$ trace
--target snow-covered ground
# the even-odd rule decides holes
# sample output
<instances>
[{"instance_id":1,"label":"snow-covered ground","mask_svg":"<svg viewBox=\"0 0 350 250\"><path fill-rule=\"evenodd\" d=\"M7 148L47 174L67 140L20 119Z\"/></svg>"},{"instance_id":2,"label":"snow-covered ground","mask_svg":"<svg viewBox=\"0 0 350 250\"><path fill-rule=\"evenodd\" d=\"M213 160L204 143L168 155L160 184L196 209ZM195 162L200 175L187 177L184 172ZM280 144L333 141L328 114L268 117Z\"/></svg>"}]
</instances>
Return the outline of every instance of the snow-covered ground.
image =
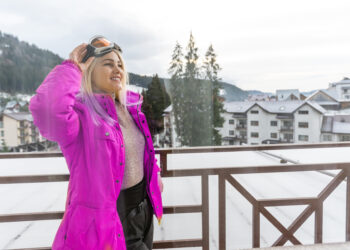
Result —
<instances>
[{"instance_id":1,"label":"snow-covered ground","mask_svg":"<svg viewBox=\"0 0 350 250\"><path fill-rule=\"evenodd\" d=\"M291 173L254 174L233 175L239 182L258 199L269 198L305 197L315 196L331 181L332 177L318 172L293 172ZM17 184L0 184L0 214L53 211L63 211L67 192L67 182L57 182L53 183ZM168 156L168 169L175 169L223 167L280 164L280 159L261 152L236 152L234 153L173 154ZM39 247L50 246L61 220L42 221L6 223L0 223L0 249ZM251 241L252 207L230 184L226 183L227 192L226 199L226 244L228 249L248 248L252 245ZM197 213L187 214L164 215L160 227L154 217L154 240L166 240L190 238L201 238L201 214ZM346 185L344 181L330 196L324 203L324 242L345 242L345 195ZM65 158L21 159L10 159L0 160L0 176L68 173ZM163 201L164 206L201 204L201 182L200 177L173 177L163 179L164 184ZM277 150L272 150L267 152L301 163L349 162L350 147L337 148ZM218 176L209 176L210 223L210 249L218 249ZM283 207L269 207L268 209L286 228L301 212L306 206L287 206ZM261 215L261 247L270 246L281 234ZM312 215L294 235L304 244L313 244L314 216ZM329 171L335 174L339 171Z\"/></svg>"}]
</instances>

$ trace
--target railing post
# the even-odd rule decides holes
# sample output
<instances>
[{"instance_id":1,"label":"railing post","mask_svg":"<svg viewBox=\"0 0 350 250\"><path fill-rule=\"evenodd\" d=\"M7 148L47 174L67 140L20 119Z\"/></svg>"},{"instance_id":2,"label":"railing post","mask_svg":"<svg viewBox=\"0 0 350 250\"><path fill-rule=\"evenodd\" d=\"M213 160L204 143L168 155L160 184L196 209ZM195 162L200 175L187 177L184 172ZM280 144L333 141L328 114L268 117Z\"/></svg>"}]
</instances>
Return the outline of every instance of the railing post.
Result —
<instances>
[{"instance_id":1,"label":"railing post","mask_svg":"<svg viewBox=\"0 0 350 250\"><path fill-rule=\"evenodd\" d=\"M318 202L317 205L317 207L315 211L315 231L314 240L315 244L320 243L322 243L323 235L323 202Z\"/></svg>"},{"instance_id":2,"label":"railing post","mask_svg":"<svg viewBox=\"0 0 350 250\"><path fill-rule=\"evenodd\" d=\"M348 170L346 171L347 175L347 179L346 186L347 184L346 191L346 241L350 241L350 171Z\"/></svg>"},{"instance_id":3,"label":"railing post","mask_svg":"<svg viewBox=\"0 0 350 250\"><path fill-rule=\"evenodd\" d=\"M225 185L226 183L224 175L220 174L218 176L218 183L219 191L218 189L219 195L218 193L219 199L218 198L219 205L218 203L219 214L218 223L219 223L218 227L219 231L219 249L226 249L226 194Z\"/></svg>"},{"instance_id":4,"label":"railing post","mask_svg":"<svg viewBox=\"0 0 350 250\"><path fill-rule=\"evenodd\" d=\"M253 220L252 228L253 232L252 236L253 248L259 248L260 246L260 211L258 206L254 206L253 204L253 212L252 216Z\"/></svg>"},{"instance_id":5,"label":"railing post","mask_svg":"<svg viewBox=\"0 0 350 250\"><path fill-rule=\"evenodd\" d=\"M162 172L166 172L167 170L167 153L163 152L160 152L160 163L159 167L161 168Z\"/></svg>"},{"instance_id":6,"label":"railing post","mask_svg":"<svg viewBox=\"0 0 350 250\"><path fill-rule=\"evenodd\" d=\"M201 176L202 182L202 230L202 234L203 250L209 250L209 194L208 175L203 175Z\"/></svg>"}]
</instances>

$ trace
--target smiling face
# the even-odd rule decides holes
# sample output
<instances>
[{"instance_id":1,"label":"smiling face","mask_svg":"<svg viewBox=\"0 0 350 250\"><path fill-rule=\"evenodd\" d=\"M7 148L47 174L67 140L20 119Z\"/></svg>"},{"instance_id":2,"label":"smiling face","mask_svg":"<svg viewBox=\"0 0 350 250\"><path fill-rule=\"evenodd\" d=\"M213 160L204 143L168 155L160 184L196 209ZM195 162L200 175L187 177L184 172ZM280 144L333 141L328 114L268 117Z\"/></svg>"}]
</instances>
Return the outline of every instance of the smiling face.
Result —
<instances>
[{"instance_id":1,"label":"smiling face","mask_svg":"<svg viewBox=\"0 0 350 250\"><path fill-rule=\"evenodd\" d=\"M119 58L115 51L111 51L111 52L101 57L96 57L96 64L91 74L92 85L94 92L103 92L113 94L117 94L118 91L122 89L122 80L124 76L124 70L122 66L122 63Z\"/></svg>"}]
</instances>

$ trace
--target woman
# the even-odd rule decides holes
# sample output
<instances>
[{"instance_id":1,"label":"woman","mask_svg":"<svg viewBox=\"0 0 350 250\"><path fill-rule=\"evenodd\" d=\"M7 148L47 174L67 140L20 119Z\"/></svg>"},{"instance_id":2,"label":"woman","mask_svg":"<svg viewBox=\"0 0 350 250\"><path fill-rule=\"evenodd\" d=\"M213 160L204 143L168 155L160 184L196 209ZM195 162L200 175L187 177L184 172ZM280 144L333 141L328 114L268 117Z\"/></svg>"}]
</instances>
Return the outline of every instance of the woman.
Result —
<instances>
[{"instance_id":1,"label":"woman","mask_svg":"<svg viewBox=\"0 0 350 250\"><path fill-rule=\"evenodd\" d=\"M153 235L153 213L157 217L159 224L163 213L161 194L163 187L150 133L145 116L141 111L143 97L138 93L127 90L128 77L120 47L100 35L91 39L89 44L84 43L76 47L69 55L69 59L56 66L46 77L30 101L29 108L33 116L33 121L44 137L58 143L66 160L70 174L65 212L52 246L52 250L61 249L104 249L152 249Z\"/></svg>"}]
</instances>

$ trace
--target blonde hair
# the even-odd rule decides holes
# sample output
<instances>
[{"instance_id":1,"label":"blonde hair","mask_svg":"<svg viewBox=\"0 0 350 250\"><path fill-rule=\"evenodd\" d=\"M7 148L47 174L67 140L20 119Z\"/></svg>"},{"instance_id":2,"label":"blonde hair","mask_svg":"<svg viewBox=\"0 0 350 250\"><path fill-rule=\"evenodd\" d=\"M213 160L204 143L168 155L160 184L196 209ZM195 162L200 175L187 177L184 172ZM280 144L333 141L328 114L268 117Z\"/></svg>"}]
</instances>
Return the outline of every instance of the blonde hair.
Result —
<instances>
[{"instance_id":1,"label":"blonde hair","mask_svg":"<svg viewBox=\"0 0 350 250\"><path fill-rule=\"evenodd\" d=\"M96 99L95 95L94 97L92 78L92 73L97 63L98 60L95 56L93 60L84 74L82 78L81 86L79 94L77 96L81 98L83 103L85 103L88 108L90 113L93 121L97 127L100 123L98 117L100 117L104 120L110 125L113 126L117 121L112 118L108 114ZM121 104L124 109L127 110L126 105L127 107L127 100L126 96L127 92L127 85L129 85L129 76L127 72L125 62L119 51L112 49L116 53L119 58L120 62L121 62L124 73L121 80L122 89L115 92L115 97Z\"/></svg>"}]
</instances>

